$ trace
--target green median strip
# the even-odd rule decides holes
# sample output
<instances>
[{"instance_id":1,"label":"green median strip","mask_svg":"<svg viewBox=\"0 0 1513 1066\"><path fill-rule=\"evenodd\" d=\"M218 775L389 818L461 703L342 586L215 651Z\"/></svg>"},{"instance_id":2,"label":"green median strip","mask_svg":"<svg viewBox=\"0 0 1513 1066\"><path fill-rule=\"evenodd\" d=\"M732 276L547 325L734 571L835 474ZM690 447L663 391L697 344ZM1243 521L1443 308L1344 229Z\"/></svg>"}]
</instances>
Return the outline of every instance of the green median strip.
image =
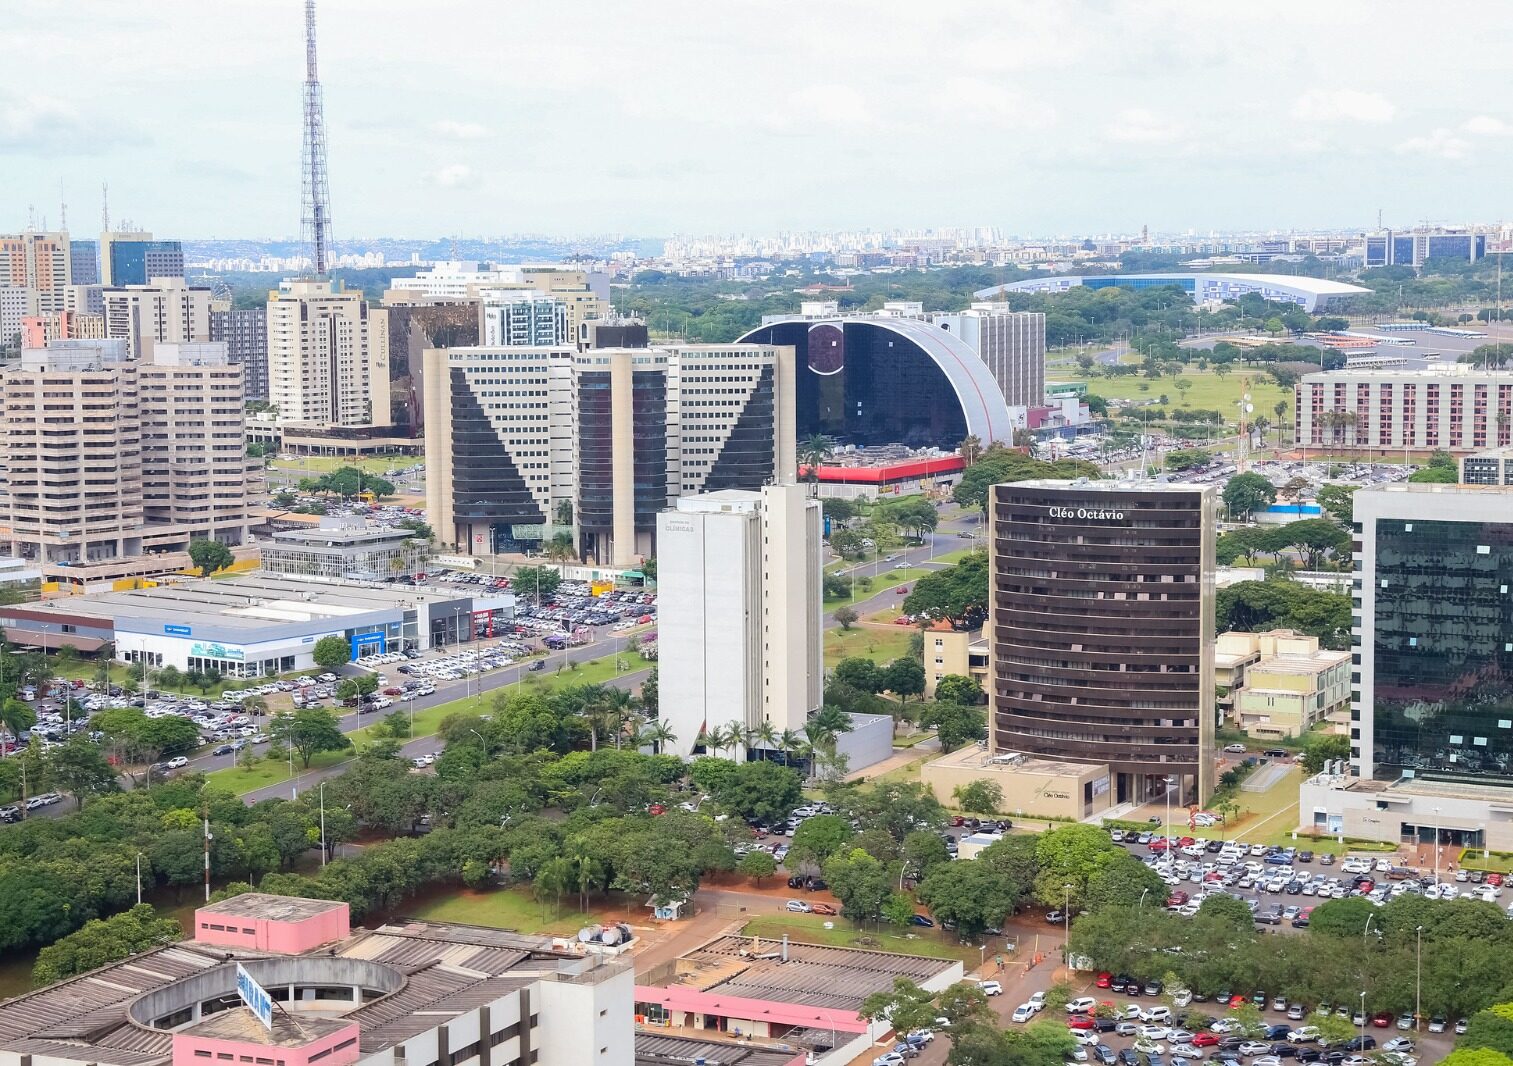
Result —
<instances>
[{"instance_id":1,"label":"green median strip","mask_svg":"<svg viewBox=\"0 0 1513 1066\"><path fill-rule=\"evenodd\" d=\"M486 711L496 694L521 686L527 690L549 693L565 686L605 683L620 675L641 671L655 665L637 653L627 651L557 670L562 658L548 659L545 670L525 673L523 681L415 711L412 736L399 738L403 743L436 735L446 718L462 711ZM236 766L213 771L206 775L209 783L228 790L238 796L290 780L288 760L259 757L251 767ZM405 711L404 700L395 700L391 708L373 714L371 723L346 734L357 750L383 735L377 732L381 719L396 710ZM312 760L308 770L303 768L299 759L295 761L296 775L335 766L354 757L354 750L318 753ZM624 668L616 669L616 658L624 662Z\"/></svg>"}]
</instances>

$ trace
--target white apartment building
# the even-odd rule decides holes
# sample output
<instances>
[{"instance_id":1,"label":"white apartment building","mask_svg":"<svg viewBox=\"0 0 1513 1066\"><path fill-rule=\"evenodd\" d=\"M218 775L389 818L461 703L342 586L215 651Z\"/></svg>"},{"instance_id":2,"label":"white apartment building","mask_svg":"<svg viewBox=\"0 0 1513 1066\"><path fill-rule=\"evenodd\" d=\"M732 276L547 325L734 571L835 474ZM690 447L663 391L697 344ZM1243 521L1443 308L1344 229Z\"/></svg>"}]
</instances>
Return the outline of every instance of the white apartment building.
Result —
<instances>
[{"instance_id":1,"label":"white apartment building","mask_svg":"<svg viewBox=\"0 0 1513 1066\"><path fill-rule=\"evenodd\" d=\"M432 268L408 278L394 278L384 297L384 303L421 303L431 301L453 301L480 300L485 307L510 303L525 293L545 293L561 301L567 311L567 337L577 336L580 323L607 315L609 311L608 276L554 265L498 265L469 261L449 261L434 264Z\"/></svg>"},{"instance_id":2,"label":"white apartment building","mask_svg":"<svg viewBox=\"0 0 1513 1066\"><path fill-rule=\"evenodd\" d=\"M770 725L774 732L799 731L822 700L821 609L821 507L800 485L780 483L752 491L726 490L680 498L673 509L658 515L659 578L660 717L677 736L668 750L687 757L705 731L740 722L750 729Z\"/></svg>"},{"instance_id":3,"label":"white apartment building","mask_svg":"<svg viewBox=\"0 0 1513 1066\"><path fill-rule=\"evenodd\" d=\"M146 548L185 548L191 539L206 538L237 546L251 542L252 510L263 498L262 463L246 455L244 368L230 361L224 342L205 342L188 344L157 343L150 361L139 366L138 375Z\"/></svg>"},{"instance_id":4,"label":"white apartment building","mask_svg":"<svg viewBox=\"0 0 1513 1066\"><path fill-rule=\"evenodd\" d=\"M210 340L211 289L191 287L181 278L161 278L148 284L104 288L101 293L104 309L106 336L126 339L128 356L139 360L149 358L155 344L160 342L183 343Z\"/></svg>"},{"instance_id":5,"label":"white apartment building","mask_svg":"<svg viewBox=\"0 0 1513 1066\"><path fill-rule=\"evenodd\" d=\"M488 346L542 346L561 345L569 341L567 305L550 294L534 291L522 291L514 294L505 294L480 307L482 342Z\"/></svg>"},{"instance_id":6,"label":"white apartment building","mask_svg":"<svg viewBox=\"0 0 1513 1066\"><path fill-rule=\"evenodd\" d=\"M1046 335L1045 314L1040 312L1016 312L990 302L976 302L966 311L929 315L931 323L956 334L976 351L998 383L1006 403L1011 407L1039 407L1045 405L1045 369Z\"/></svg>"},{"instance_id":7,"label":"white apartment building","mask_svg":"<svg viewBox=\"0 0 1513 1066\"><path fill-rule=\"evenodd\" d=\"M362 427L388 423L389 373L387 311L368 305L361 293L344 291L338 283L322 280L287 280L270 296L267 309L268 398L277 408L281 425L301 424L324 427Z\"/></svg>"},{"instance_id":8,"label":"white apartment building","mask_svg":"<svg viewBox=\"0 0 1513 1066\"><path fill-rule=\"evenodd\" d=\"M0 467L4 480L0 503L0 526L5 527L7 554L40 563L75 563L140 555L144 517L137 365L128 360L123 339L98 341L59 341L44 349L23 349L20 364L0 373Z\"/></svg>"},{"instance_id":9,"label":"white apartment building","mask_svg":"<svg viewBox=\"0 0 1513 1066\"><path fill-rule=\"evenodd\" d=\"M653 554L657 515L681 495L720 489L756 489L795 471L794 354L788 346L734 344L576 350L569 345L520 348L482 346L427 350L423 356L428 512L440 540L477 555L537 547L570 507L580 555L623 568Z\"/></svg>"},{"instance_id":10,"label":"white apartment building","mask_svg":"<svg viewBox=\"0 0 1513 1066\"><path fill-rule=\"evenodd\" d=\"M36 290L22 286L0 284L0 349L15 347L19 342L25 319L38 314Z\"/></svg>"}]
</instances>

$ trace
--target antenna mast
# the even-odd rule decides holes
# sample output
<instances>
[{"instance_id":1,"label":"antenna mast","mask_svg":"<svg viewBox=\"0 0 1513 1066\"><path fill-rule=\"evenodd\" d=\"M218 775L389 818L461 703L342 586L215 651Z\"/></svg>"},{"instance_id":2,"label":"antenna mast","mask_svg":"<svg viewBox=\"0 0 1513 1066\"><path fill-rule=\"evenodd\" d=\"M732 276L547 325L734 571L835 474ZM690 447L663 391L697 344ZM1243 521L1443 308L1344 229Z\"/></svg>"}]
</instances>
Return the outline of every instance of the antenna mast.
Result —
<instances>
[{"instance_id":1,"label":"antenna mast","mask_svg":"<svg viewBox=\"0 0 1513 1066\"><path fill-rule=\"evenodd\" d=\"M305 0L306 78L304 85L304 115L302 149L302 196L301 237L312 260L316 276L326 276L331 249L331 231L322 92L318 76L316 39L315 0Z\"/></svg>"},{"instance_id":2,"label":"antenna mast","mask_svg":"<svg viewBox=\"0 0 1513 1066\"><path fill-rule=\"evenodd\" d=\"M102 182L101 188L102 192L102 210L101 221L102 233L110 232L110 218L108 204L108 183Z\"/></svg>"}]
</instances>

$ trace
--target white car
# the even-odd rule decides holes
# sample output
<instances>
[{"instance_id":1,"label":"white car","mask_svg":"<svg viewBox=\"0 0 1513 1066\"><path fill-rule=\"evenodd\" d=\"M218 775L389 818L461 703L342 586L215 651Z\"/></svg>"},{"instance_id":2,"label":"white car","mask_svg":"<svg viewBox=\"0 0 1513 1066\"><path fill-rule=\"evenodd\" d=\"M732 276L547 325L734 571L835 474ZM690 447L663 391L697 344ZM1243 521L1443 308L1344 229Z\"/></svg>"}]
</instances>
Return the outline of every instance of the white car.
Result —
<instances>
[{"instance_id":1,"label":"white car","mask_svg":"<svg viewBox=\"0 0 1513 1066\"><path fill-rule=\"evenodd\" d=\"M1271 1045L1268 1043L1256 1041L1246 1041L1239 1046L1237 1050L1243 1056L1263 1055L1269 1052Z\"/></svg>"},{"instance_id":2,"label":"white car","mask_svg":"<svg viewBox=\"0 0 1513 1066\"><path fill-rule=\"evenodd\" d=\"M888 1052L873 1059L872 1066L905 1066L906 1060L903 1055L893 1052Z\"/></svg>"},{"instance_id":3,"label":"white car","mask_svg":"<svg viewBox=\"0 0 1513 1066\"><path fill-rule=\"evenodd\" d=\"M1044 1009L1046 1002L1046 994L1043 990L1033 993L1027 1002L1034 1007L1038 1011Z\"/></svg>"},{"instance_id":4,"label":"white car","mask_svg":"<svg viewBox=\"0 0 1513 1066\"><path fill-rule=\"evenodd\" d=\"M169 759L166 764L169 769L175 769L182 768L188 765L188 761L187 757L181 755Z\"/></svg>"},{"instance_id":5,"label":"white car","mask_svg":"<svg viewBox=\"0 0 1513 1066\"><path fill-rule=\"evenodd\" d=\"M785 903L785 909L790 912L801 913L810 913L812 909L809 903L800 900L790 899Z\"/></svg>"},{"instance_id":6,"label":"white car","mask_svg":"<svg viewBox=\"0 0 1513 1066\"><path fill-rule=\"evenodd\" d=\"M995 980L981 982L980 988L983 993L988 996L996 996L1001 995L1003 990L1001 983Z\"/></svg>"},{"instance_id":7,"label":"white car","mask_svg":"<svg viewBox=\"0 0 1513 1066\"><path fill-rule=\"evenodd\" d=\"M1065 1009L1067 1014L1085 1014L1093 1010L1097 1004L1097 1000L1092 997L1080 997L1067 1002Z\"/></svg>"},{"instance_id":8,"label":"white car","mask_svg":"<svg viewBox=\"0 0 1513 1066\"><path fill-rule=\"evenodd\" d=\"M1030 1021L1034 1016L1036 1011L1030 1004L1026 1003L1017 1007L1011 1016L1011 1021L1015 1023L1024 1023ZM1092 1034L1095 1042L1098 1038L1096 1034Z\"/></svg>"},{"instance_id":9,"label":"white car","mask_svg":"<svg viewBox=\"0 0 1513 1066\"><path fill-rule=\"evenodd\" d=\"M1288 1035L1287 1040L1291 1043L1304 1043L1319 1040L1320 1029L1315 1026L1304 1026L1292 1030Z\"/></svg>"},{"instance_id":10,"label":"white car","mask_svg":"<svg viewBox=\"0 0 1513 1066\"><path fill-rule=\"evenodd\" d=\"M1146 1025L1137 1032L1140 1038L1152 1041L1159 1041L1168 1039L1170 1030L1166 1027L1154 1025Z\"/></svg>"},{"instance_id":11,"label":"white car","mask_svg":"<svg viewBox=\"0 0 1513 1066\"><path fill-rule=\"evenodd\" d=\"M1170 1053L1174 1058L1178 1058L1198 1060L1202 1058L1203 1054L1202 1050L1190 1044L1173 1045L1170 1049Z\"/></svg>"}]
</instances>

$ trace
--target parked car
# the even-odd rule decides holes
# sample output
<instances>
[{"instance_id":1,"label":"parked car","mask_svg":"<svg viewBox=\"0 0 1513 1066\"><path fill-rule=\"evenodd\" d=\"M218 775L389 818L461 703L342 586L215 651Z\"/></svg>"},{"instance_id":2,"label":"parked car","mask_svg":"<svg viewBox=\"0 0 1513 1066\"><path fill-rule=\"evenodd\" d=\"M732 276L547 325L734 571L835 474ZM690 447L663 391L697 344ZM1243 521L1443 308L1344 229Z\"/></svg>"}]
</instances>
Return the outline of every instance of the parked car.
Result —
<instances>
[{"instance_id":1,"label":"parked car","mask_svg":"<svg viewBox=\"0 0 1513 1066\"><path fill-rule=\"evenodd\" d=\"M785 909L790 912L799 913L812 913L812 908L810 904L802 900L790 899L785 903Z\"/></svg>"},{"instance_id":2,"label":"parked car","mask_svg":"<svg viewBox=\"0 0 1513 1066\"><path fill-rule=\"evenodd\" d=\"M997 996L1002 994L1003 989L1001 983L995 980L981 982L980 988L983 993L988 996Z\"/></svg>"}]
</instances>

